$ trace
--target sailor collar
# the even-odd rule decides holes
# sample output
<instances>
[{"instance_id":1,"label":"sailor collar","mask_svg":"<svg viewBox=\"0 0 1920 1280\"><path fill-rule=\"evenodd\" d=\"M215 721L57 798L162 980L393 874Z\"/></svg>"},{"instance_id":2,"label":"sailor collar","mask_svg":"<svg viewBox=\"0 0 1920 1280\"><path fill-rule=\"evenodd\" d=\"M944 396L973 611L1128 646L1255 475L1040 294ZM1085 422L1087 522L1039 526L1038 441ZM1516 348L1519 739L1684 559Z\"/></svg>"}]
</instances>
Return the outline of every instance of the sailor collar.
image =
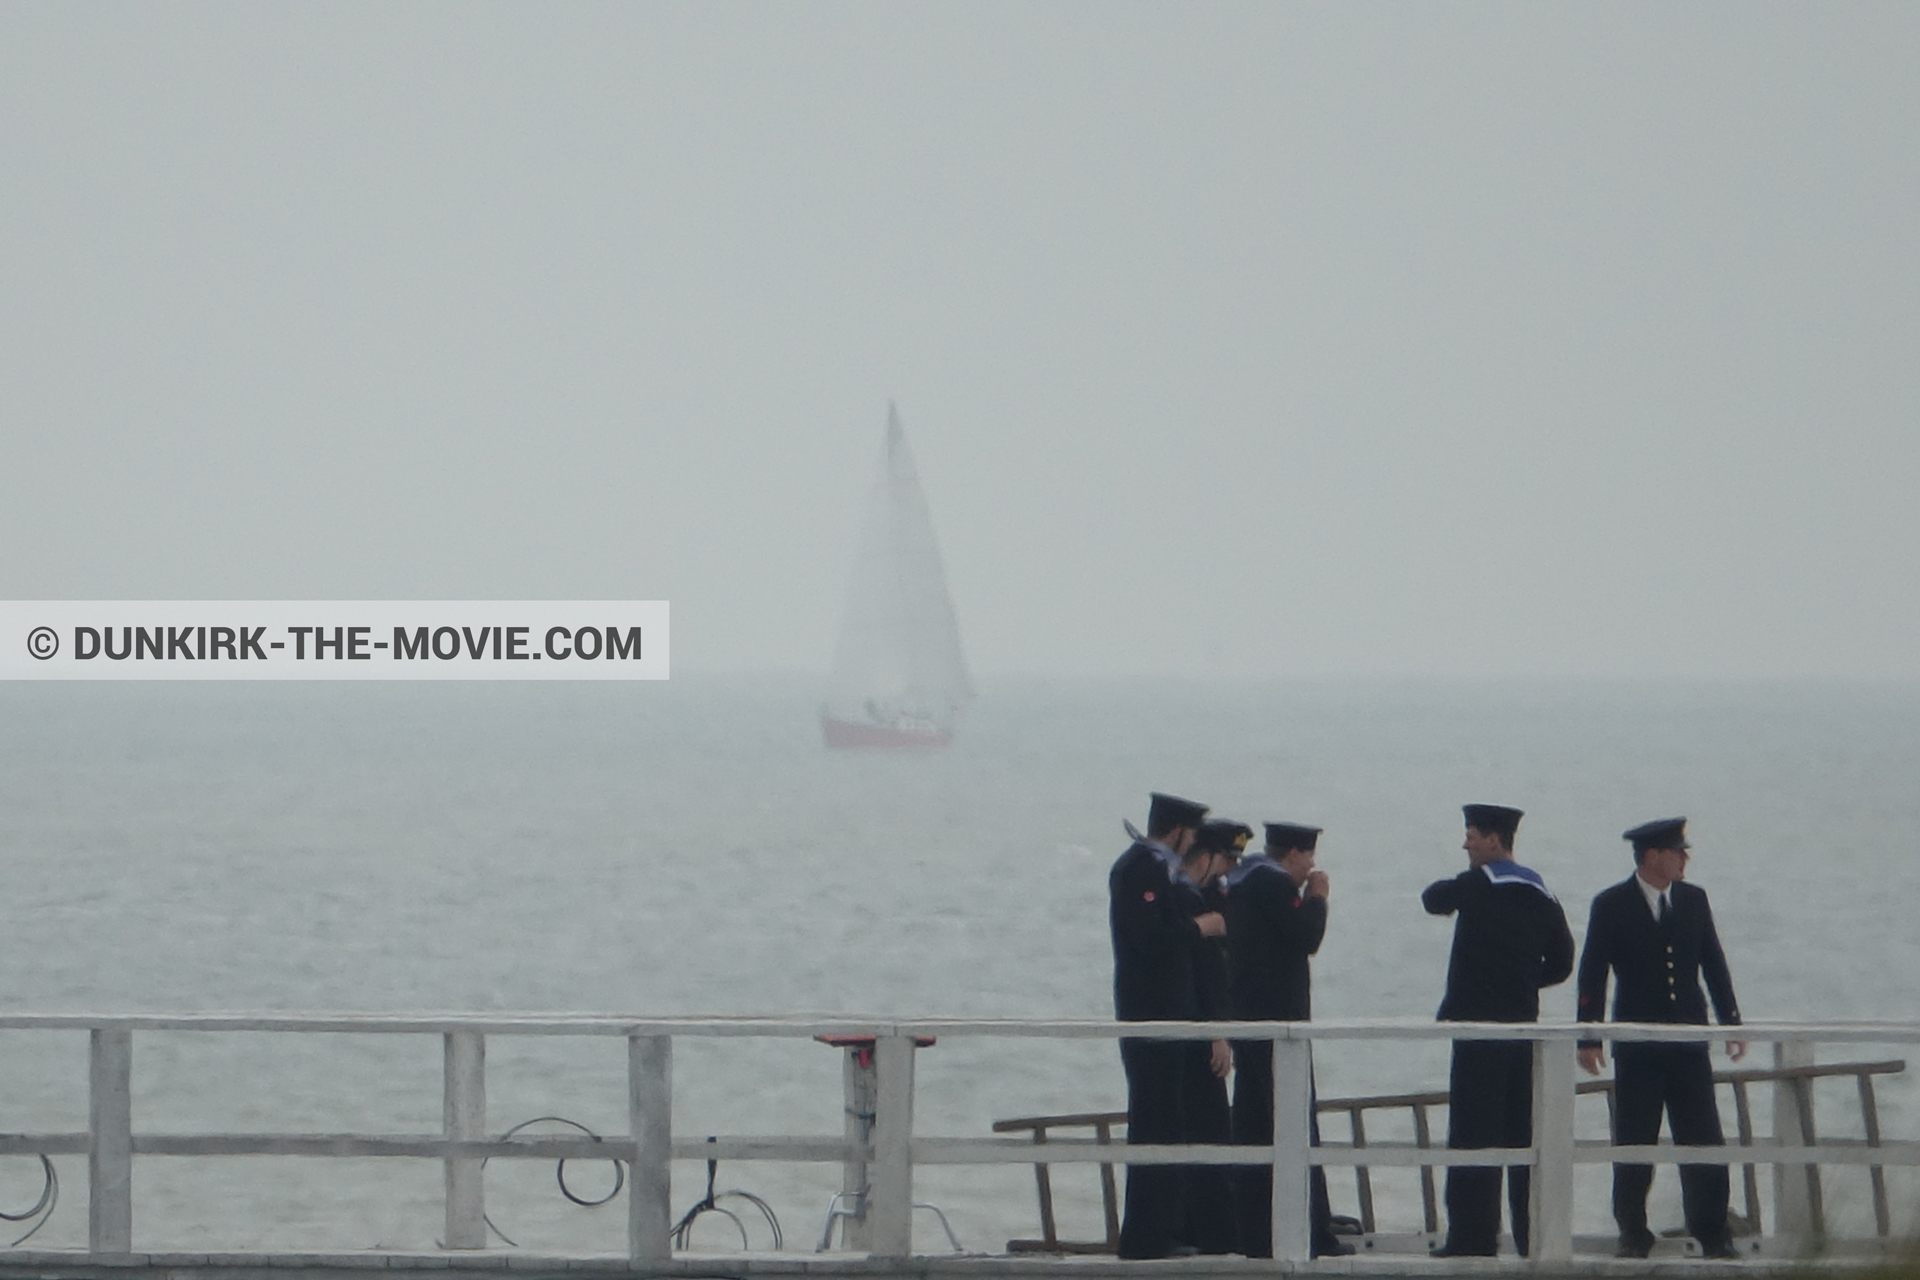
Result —
<instances>
[{"instance_id":1,"label":"sailor collar","mask_svg":"<svg viewBox=\"0 0 1920 1280\"><path fill-rule=\"evenodd\" d=\"M1537 872L1508 859L1500 859L1483 865L1482 870L1490 882L1496 885L1513 884L1527 884L1553 900L1558 901L1545 884L1543 877Z\"/></svg>"},{"instance_id":2,"label":"sailor collar","mask_svg":"<svg viewBox=\"0 0 1920 1280\"><path fill-rule=\"evenodd\" d=\"M1173 850L1162 842L1146 835L1140 831L1128 820L1123 820L1123 825L1127 834L1137 843L1145 847L1162 863L1171 878L1180 876L1181 859Z\"/></svg>"},{"instance_id":3,"label":"sailor collar","mask_svg":"<svg viewBox=\"0 0 1920 1280\"><path fill-rule=\"evenodd\" d=\"M1286 877L1291 884L1292 878L1272 857L1263 852L1244 857L1239 863L1223 877L1223 882L1230 889L1240 884L1261 869L1269 869Z\"/></svg>"}]
</instances>

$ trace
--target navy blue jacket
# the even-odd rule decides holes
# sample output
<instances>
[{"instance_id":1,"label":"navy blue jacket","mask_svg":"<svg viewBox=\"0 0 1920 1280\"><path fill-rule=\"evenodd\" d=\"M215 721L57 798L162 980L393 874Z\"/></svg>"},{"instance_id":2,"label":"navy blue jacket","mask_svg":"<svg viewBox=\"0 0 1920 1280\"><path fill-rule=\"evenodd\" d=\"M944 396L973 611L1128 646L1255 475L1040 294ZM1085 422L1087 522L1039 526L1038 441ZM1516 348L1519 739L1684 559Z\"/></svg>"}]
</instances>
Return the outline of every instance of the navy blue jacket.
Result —
<instances>
[{"instance_id":1,"label":"navy blue jacket","mask_svg":"<svg viewBox=\"0 0 1920 1280\"><path fill-rule=\"evenodd\" d=\"M1199 936L1196 928L1198 941L1194 951L1196 991L1202 1020L1226 1020L1233 1017L1229 988L1229 955L1225 938ZM1193 892L1191 908L1195 914L1211 912L1225 914L1226 896L1218 880L1203 889L1195 889L1183 879L1177 879L1180 886Z\"/></svg>"},{"instance_id":2,"label":"navy blue jacket","mask_svg":"<svg viewBox=\"0 0 1920 1280\"><path fill-rule=\"evenodd\" d=\"M1247 1020L1305 1020L1311 1017L1311 958L1323 941L1329 908L1325 898L1302 895L1291 877L1268 858L1249 859L1229 877L1225 912L1230 969L1230 987L1234 1017Z\"/></svg>"},{"instance_id":3,"label":"navy blue jacket","mask_svg":"<svg viewBox=\"0 0 1920 1280\"><path fill-rule=\"evenodd\" d=\"M1563 910L1537 874L1506 859L1433 883L1423 893L1422 902L1429 914L1458 914L1449 965L1446 992L1436 1017L1445 1021L1531 1022L1538 1019L1539 989L1565 981L1573 970L1574 946Z\"/></svg>"},{"instance_id":4,"label":"navy blue jacket","mask_svg":"<svg viewBox=\"0 0 1920 1280\"><path fill-rule=\"evenodd\" d=\"M1600 1021L1604 1015L1609 973L1617 979L1613 1009L1613 1020L1701 1025L1708 1023L1707 1004L1700 987L1703 976L1720 1024L1737 1026L1741 1021L1728 968L1705 890L1680 880L1669 886L1670 917L1664 927L1657 922L1635 876L1600 893L1593 901L1578 976L1578 1016L1581 1021Z\"/></svg>"},{"instance_id":5,"label":"navy blue jacket","mask_svg":"<svg viewBox=\"0 0 1920 1280\"><path fill-rule=\"evenodd\" d=\"M1194 956L1204 940L1195 921L1198 891L1184 881L1176 887L1165 859L1146 843L1137 841L1120 856L1110 871L1110 928L1114 960L1115 1017L1119 1020L1201 1020Z\"/></svg>"}]
</instances>

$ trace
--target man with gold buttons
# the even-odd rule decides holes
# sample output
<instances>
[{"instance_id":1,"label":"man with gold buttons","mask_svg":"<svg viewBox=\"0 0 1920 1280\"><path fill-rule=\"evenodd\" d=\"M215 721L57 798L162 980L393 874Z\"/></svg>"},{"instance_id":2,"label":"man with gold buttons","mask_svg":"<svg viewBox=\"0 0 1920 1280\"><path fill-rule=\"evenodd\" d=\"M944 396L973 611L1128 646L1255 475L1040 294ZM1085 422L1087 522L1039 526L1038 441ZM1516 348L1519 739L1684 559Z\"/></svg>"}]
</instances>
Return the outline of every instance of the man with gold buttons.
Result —
<instances>
[{"instance_id":1,"label":"man with gold buttons","mask_svg":"<svg viewBox=\"0 0 1920 1280\"><path fill-rule=\"evenodd\" d=\"M1609 974L1617 980L1613 1016L1616 1021L1706 1025L1709 1019L1701 979L1721 1025L1739 1025L1740 1017L1726 960L1705 891L1684 881L1689 856L1684 817L1646 823L1623 833L1634 849L1636 874L1595 897L1578 972L1578 1012L1581 1022L1602 1020ZM1720 1145L1724 1141L1706 1042L1623 1041L1615 1044L1614 1143L1621 1145L1657 1144L1663 1110L1676 1145ZM1680 1175L1686 1225L1707 1257L1736 1258L1727 1224L1729 1177L1726 1165L1683 1164ZM1654 1167L1646 1164L1614 1164L1613 1207L1619 1231L1619 1256L1645 1258L1654 1242L1645 1207ZM1591 1039L1579 1046L1579 1061L1588 1074L1597 1074L1606 1061L1600 1041ZM1744 1042L1728 1041L1728 1055L1736 1061L1745 1055Z\"/></svg>"}]
</instances>

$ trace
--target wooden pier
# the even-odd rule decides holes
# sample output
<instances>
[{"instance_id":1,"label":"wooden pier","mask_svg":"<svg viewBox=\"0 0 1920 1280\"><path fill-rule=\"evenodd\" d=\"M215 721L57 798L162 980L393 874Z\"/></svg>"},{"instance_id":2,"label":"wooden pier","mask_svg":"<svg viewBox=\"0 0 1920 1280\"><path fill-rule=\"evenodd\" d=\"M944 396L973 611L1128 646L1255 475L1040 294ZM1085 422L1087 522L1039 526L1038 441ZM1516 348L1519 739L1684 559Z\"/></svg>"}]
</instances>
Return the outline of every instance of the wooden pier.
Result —
<instances>
[{"instance_id":1,"label":"wooden pier","mask_svg":"<svg viewBox=\"0 0 1920 1280\"><path fill-rule=\"evenodd\" d=\"M1875 1177L1877 1239L1843 1242L1824 1237L1818 1169L1834 1165L1904 1168L1920 1165L1920 1142L1881 1135L1870 1080L1905 1066L1891 1059L1816 1065L1815 1049L1920 1044L1920 1023L1773 1023L1724 1028L1621 1024L1443 1024L1407 1021L1288 1023L1117 1023L1109 1021L687 1018L545 1015L116 1015L0 1014L0 1030L87 1032L89 1113L86 1132L0 1135L0 1155L85 1155L88 1168L88 1246L83 1250L0 1250L0 1279L159 1276L187 1280L297 1274L309 1280L422 1269L459 1277L533 1272L545 1275L964 1277L968 1276L1353 1275L1722 1276L1855 1268L1885 1253L1889 1224L1884 1177ZM929 1136L914 1131L915 1052L929 1037L1116 1040L1121 1037L1271 1039L1275 1065L1275 1141L1266 1146L1125 1146L1126 1163L1268 1164L1273 1168L1275 1261L1218 1258L1126 1263L1102 1254L1036 1253L956 1256L914 1249L914 1170L936 1164L1039 1164L1043 1214L1050 1165L1104 1165L1110 1188L1119 1148L1113 1115L1031 1118L1009 1128L1028 1137ZM1308 1061L1313 1041L1447 1040L1460 1037L1533 1041L1535 1049L1534 1146L1500 1151L1501 1164L1531 1164L1535 1259L1428 1259L1417 1231L1407 1240L1373 1232L1357 1257L1309 1261L1306 1214L1308 1163L1354 1170L1362 1189L1375 1169L1423 1170L1487 1162L1488 1152L1437 1149L1429 1140L1367 1143L1361 1115L1375 1106L1439 1106L1431 1094L1322 1101L1354 1118L1353 1141L1309 1147ZM131 1103L137 1038L151 1032L436 1036L442 1043L443 1126L435 1133L158 1133L135 1130ZM444 1170L444 1250L291 1254L245 1250L204 1254L142 1252L131 1187L135 1158L262 1156L434 1159ZM1739 1099L1739 1139L1722 1147L1620 1147L1575 1139L1575 1042L1597 1031L1609 1040L1743 1040L1776 1045L1774 1068L1722 1074ZM1666 1241L1650 1260L1613 1260L1610 1243L1573 1234L1573 1168L1616 1161L1736 1163L1773 1169L1776 1212L1771 1235L1745 1238L1742 1261L1710 1262L1681 1256L1682 1243ZM743 1037L832 1039L847 1056L848 1123L841 1133L676 1137L672 1125L674 1043L681 1040ZM841 1249L830 1250L833 1220L818 1253L676 1253L669 1176L674 1159L826 1162L842 1166ZM487 1136L485 1047L491 1037L612 1037L627 1041L628 1133L614 1136ZM624 1170L628 1244L624 1254L550 1256L488 1247L484 1163L490 1159L618 1159ZM1859 1080L1867 1139L1818 1138L1811 1103L1812 1080L1847 1073ZM1756 1134L1746 1090L1763 1086L1773 1094L1773 1133ZM1057 1137L1052 1131L1073 1119L1095 1130L1094 1137ZM1045 1162L1035 1162L1035 1137L1045 1137Z\"/></svg>"}]
</instances>

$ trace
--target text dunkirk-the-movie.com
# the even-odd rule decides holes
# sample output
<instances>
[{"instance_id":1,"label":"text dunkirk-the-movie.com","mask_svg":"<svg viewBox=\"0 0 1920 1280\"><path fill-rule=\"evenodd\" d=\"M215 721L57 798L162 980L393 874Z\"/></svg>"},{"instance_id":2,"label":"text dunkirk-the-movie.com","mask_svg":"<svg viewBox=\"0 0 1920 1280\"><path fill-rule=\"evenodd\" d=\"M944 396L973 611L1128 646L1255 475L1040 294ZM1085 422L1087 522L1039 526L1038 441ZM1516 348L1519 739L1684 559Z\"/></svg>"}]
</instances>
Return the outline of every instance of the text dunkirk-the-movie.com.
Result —
<instances>
[{"instance_id":1,"label":"text dunkirk-the-movie.com","mask_svg":"<svg viewBox=\"0 0 1920 1280\"><path fill-rule=\"evenodd\" d=\"M61 680L417 680L662 680L669 677L668 602L661 601L0 601L0 679Z\"/></svg>"}]
</instances>

